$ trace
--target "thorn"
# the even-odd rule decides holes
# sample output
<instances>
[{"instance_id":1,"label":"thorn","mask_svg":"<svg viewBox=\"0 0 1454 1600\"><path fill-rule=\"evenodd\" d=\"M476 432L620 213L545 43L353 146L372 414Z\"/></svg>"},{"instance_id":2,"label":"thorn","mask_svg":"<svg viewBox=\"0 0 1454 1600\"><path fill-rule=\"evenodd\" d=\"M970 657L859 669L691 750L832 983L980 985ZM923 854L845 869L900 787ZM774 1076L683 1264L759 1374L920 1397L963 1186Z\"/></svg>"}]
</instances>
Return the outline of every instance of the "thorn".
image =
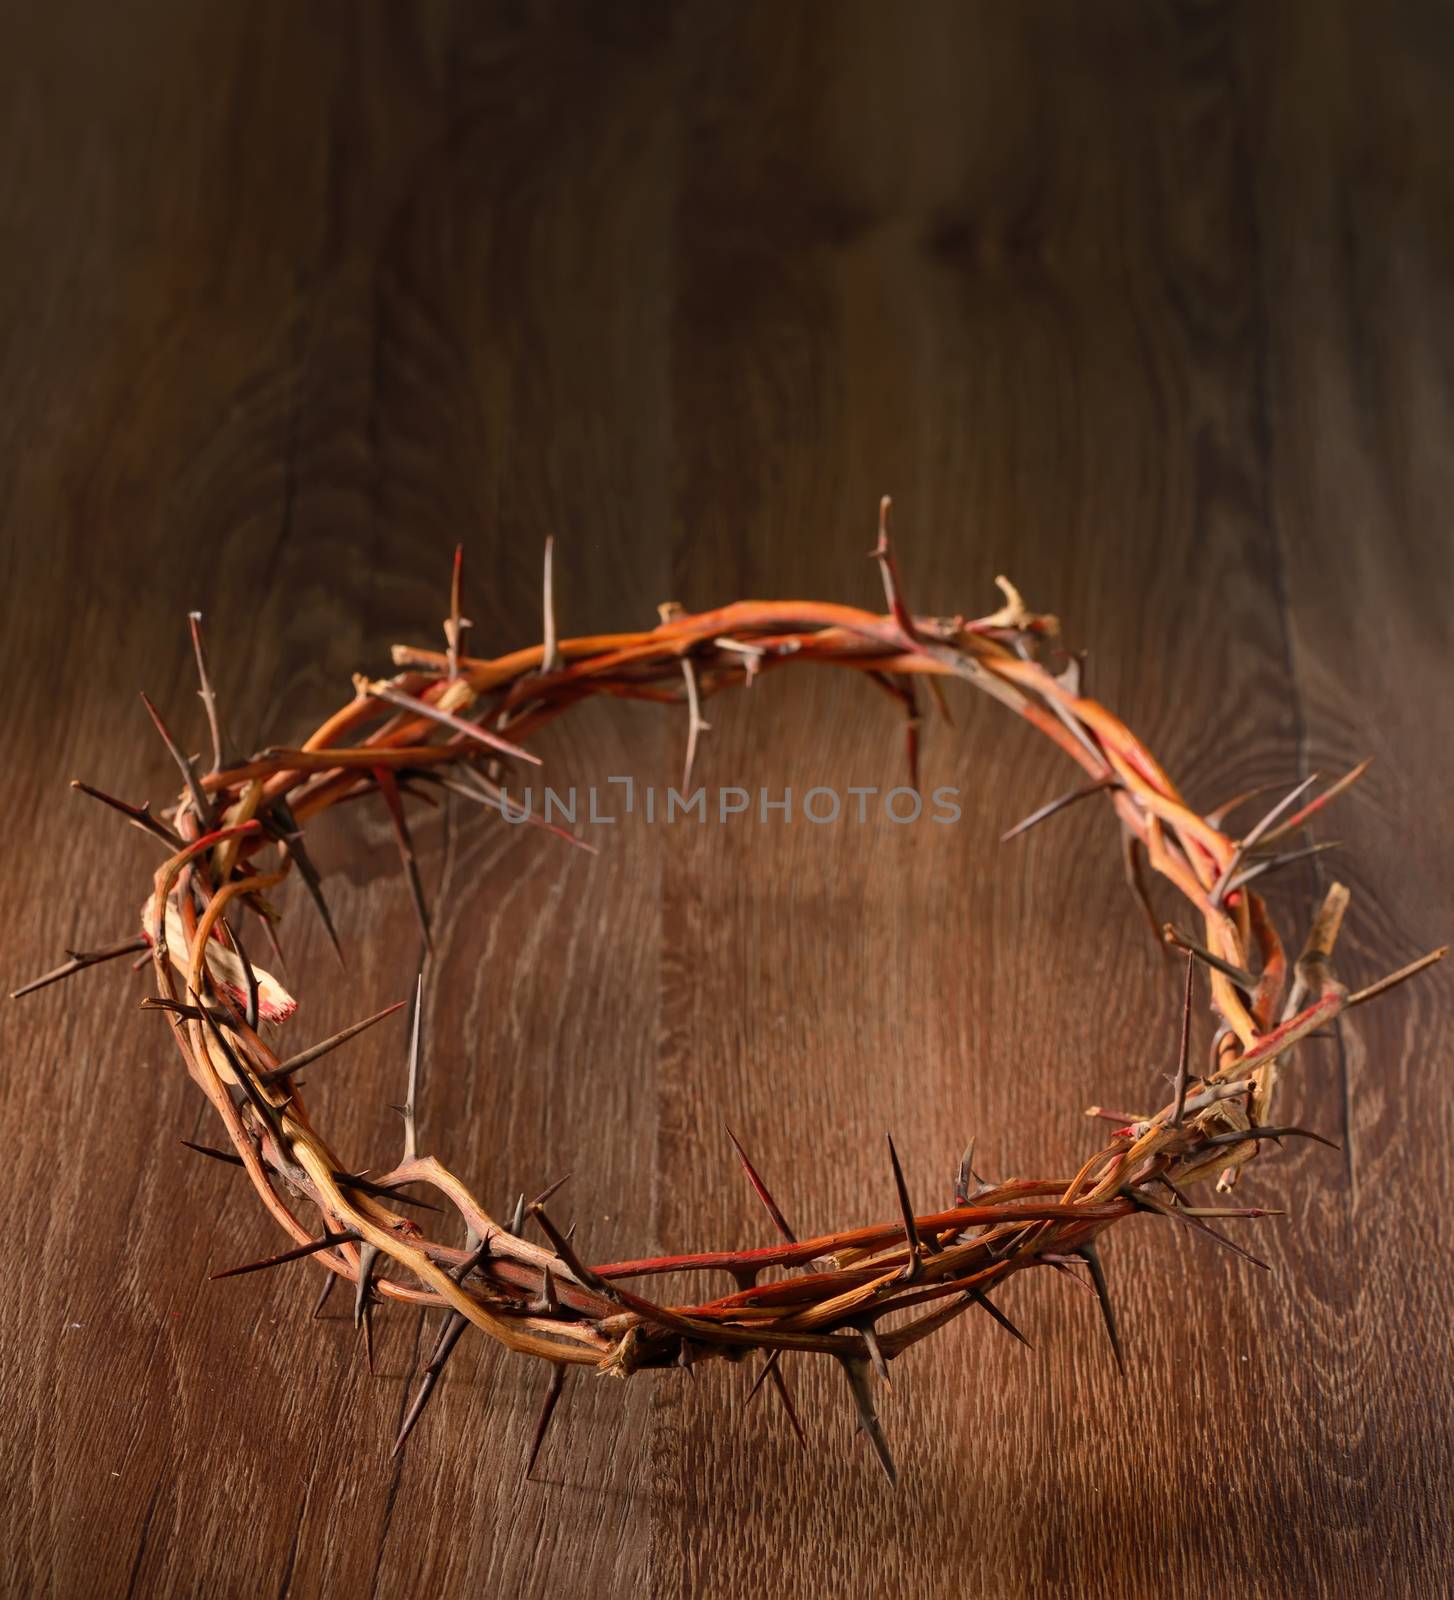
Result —
<instances>
[{"instance_id":1,"label":"thorn","mask_svg":"<svg viewBox=\"0 0 1454 1600\"><path fill-rule=\"evenodd\" d=\"M434 704L411 695L386 681L357 678L359 692L452 730L487 746L491 751L535 765L541 765L541 757L507 740L478 722L465 719Z\"/></svg>"},{"instance_id":2,"label":"thorn","mask_svg":"<svg viewBox=\"0 0 1454 1600\"><path fill-rule=\"evenodd\" d=\"M448 675L451 680L458 678L460 654L464 631L471 625L461 614L463 545L457 543L453 558L450 594L450 616L445 625Z\"/></svg>"},{"instance_id":3,"label":"thorn","mask_svg":"<svg viewBox=\"0 0 1454 1600\"><path fill-rule=\"evenodd\" d=\"M1336 1151L1341 1150L1341 1146L1315 1131L1295 1126L1254 1126L1244 1130L1234 1130L1207 1138L1206 1144L1211 1147L1219 1147L1263 1139L1279 1141L1284 1137L1298 1136L1310 1139Z\"/></svg>"},{"instance_id":4,"label":"thorn","mask_svg":"<svg viewBox=\"0 0 1454 1600\"><path fill-rule=\"evenodd\" d=\"M260 1075L260 1083L269 1086L297 1073L367 1029L406 1006L408 1001L399 1001L364 1019L342 1029L322 1041L287 1059L277 1068Z\"/></svg>"},{"instance_id":5,"label":"thorn","mask_svg":"<svg viewBox=\"0 0 1454 1600\"><path fill-rule=\"evenodd\" d=\"M281 796L269 808L277 823L271 825L265 820L263 826L277 841L281 850L295 863L324 926L340 964L345 965L341 946L333 919L322 892L321 878L307 851L302 834L291 808Z\"/></svg>"},{"instance_id":6,"label":"thorn","mask_svg":"<svg viewBox=\"0 0 1454 1600\"><path fill-rule=\"evenodd\" d=\"M973 1174L972 1164L975 1151L976 1140L972 1137L967 1144L962 1155L956 1176L954 1188L955 1205L961 1207L969 1204L969 1184Z\"/></svg>"},{"instance_id":7,"label":"thorn","mask_svg":"<svg viewBox=\"0 0 1454 1600\"><path fill-rule=\"evenodd\" d=\"M788 1244L797 1244L797 1237L750 1160L733 1130L724 1123L724 1128L735 1149L749 1181L772 1221Z\"/></svg>"},{"instance_id":8,"label":"thorn","mask_svg":"<svg viewBox=\"0 0 1454 1600\"><path fill-rule=\"evenodd\" d=\"M555 1316L559 1310L559 1302L555 1287L554 1276L551 1268L548 1264L543 1268L540 1313L546 1316Z\"/></svg>"},{"instance_id":9,"label":"thorn","mask_svg":"<svg viewBox=\"0 0 1454 1600\"><path fill-rule=\"evenodd\" d=\"M1192 1003L1195 962L1192 952L1187 951L1184 1006L1178 1064L1174 1089L1174 1109L1170 1124L1175 1127L1181 1127L1187 1087Z\"/></svg>"},{"instance_id":10,"label":"thorn","mask_svg":"<svg viewBox=\"0 0 1454 1600\"><path fill-rule=\"evenodd\" d=\"M442 1369L468 1325L468 1319L456 1311L451 1310L446 1318L434 1355L425 1372L410 1408L404 1419L391 1451L391 1456L397 1456L416 1424L435 1387Z\"/></svg>"},{"instance_id":11,"label":"thorn","mask_svg":"<svg viewBox=\"0 0 1454 1600\"><path fill-rule=\"evenodd\" d=\"M90 952L68 952L69 960L60 966L24 984L9 995L13 999L17 999L46 987L91 966L150 949L150 941L141 935L117 944Z\"/></svg>"},{"instance_id":12,"label":"thorn","mask_svg":"<svg viewBox=\"0 0 1454 1600\"><path fill-rule=\"evenodd\" d=\"M1223 869L1210 893L1209 899L1214 906L1220 905L1247 854L1291 805L1317 780L1318 774L1310 775L1274 805L1237 843L1231 857Z\"/></svg>"},{"instance_id":13,"label":"thorn","mask_svg":"<svg viewBox=\"0 0 1454 1600\"><path fill-rule=\"evenodd\" d=\"M397 1187L383 1185L372 1181L362 1174L354 1174L336 1170L331 1173L332 1180L341 1186L418 1208L438 1212L441 1208L429 1202L409 1196ZM235 1153L183 1139L179 1143L200 1155L233 1166L244 1166L242 1158Z\"/></svg>"},{"instance_id":14,"label":"thorn","mask_svg":"<svg viewBox=\"0 0 1454 1600\"><path fill-rule=\"evenodd\" d=\"M523 1232L526 1209L526 1198L522 1191L518 1196L511 1218L507 1226L507 1231L511 1234L519 1237Z\"/></svg>"},{"instance_id":15,"label":"thorn","mask_svg":"<svg viewBox=\"0 0 1454 1600\"><path fill-rule=\"evenodd\" d=\"M677 1364L680 1369L687 1373L688 1377L696 1378L693 1369L694 1364L691 1350L691 1343L684 1337L680 1342Z\"/></svg>"},{"instance_id":16,"label":"thorn","mask_svg":"<svg viewBox=\"0 0 1454 1600\"><path fill-rule=\"evenodd\" d=\"M432 954L433 948L429 914L418 863L397 782L392 772L383 766L372 770L387 807L425 949Z\"/></svg>"},{"instance_id":17,"label":"thorn","mask_svg":"<svg viewBox=\"0 0 1454 1600\"><path fill-rule=\"evenodd\" d=\"M779 1348L770 1352L744 1403L744 1411L764 1382L770 1379L792 1427L800 1445L806 1449L807 1441L780 1367L779 1359L783 1351Z\"/></svg>"},{"instance_id":18,"label":"thorn","mask_svg":"<svg viewBox=\"0 0 1454 1600\"><path fill-rule=\"evenodd\" d=\"M325 1282L312 1310L311 1319L316 1320L321 1314L339 1279L337 1274L330 1271L325 1273Z\"/></svg>"},{"instance_id":19,"label":"thorn","mask_svg":"<svg viewBox=\"0 0 1454 1600\"><path fill-rule=\"evenodd\" d=\"M542 1206L560 1190L570 1179L573 1174L568 1172L545 1189L530 1202L531 1206Z\"/></svg>"},{"instance_id":20,"label":"thorn","mask_svg":"<svg viewBox=\"0 0 1454 1600\"><path fill-rule=\"evenodd\" d=\"M343 1243L353 1241L358 1236L348 1231L338 1232L326 1231L321 1237L283 1252L209 1275L209 1281L216 1281L266 1269L308 1256Z\"/></svg>"},{"instance_id":21,"label":"thorn","mask_svg":"<svg viewBox=\"0 0 1454 1600\"><path fill-rule=\"evenodd\" d=\"M898 1479L897 1470L877 1416L867 1378L868 1361L863 1356L836 1356L844 1371L858 1416L859 1424L867 1435L882 1467L892 1486L897 1487Z\"/></svg>"},{"instance_id":22,"label":"thorn","mask_svg":"<svg viewBox=\"0 0 1454 1600\"><path fill-rule=\"evenodd\" d=\"M450 1307L447 1312L432 1354L415 1397L404 1419L391 1451L391 1456L397 1456L419 1419L448 1360L469 1323L462 1313ZM486 1255L488 1248L487 1243L479 1242L471 1251L448 1275L457 1283L462 1283Z\"/></svg>"},{"instance_id":23,"label":"thorn","mask_svg":"<svg viewBox=\"0 0 1454 1600\"><path fill-rule=\"evenodd\" d=\"M1263 859L1236 874L1227 885L1227 893L1243 888L1257 879L1301 860L1309 858L1339 847L1341 842L1335 840L1314 843L1306 847Z\"/></svg>"},{"instance_id":24,"label":"thorn","mask_svg":"<svg viewBox=\"0 0 1454 1600\"><path fill-rule=\"evenodd\" d=\"M1272 1270L1269 1264L1215 1229L1201 1217L1192 1214L1179 1205L1165 1205L1141 1191L1133 1195L1134 1202L1157 1213L1168 1217L1205 1234L1220 1246L1257 1267L1268 1272ZM1180 1196L1180 1192L1172 1182L1163 1178L1174 1195Z\"/></svg>"},{"instance_id":25,"label":"thorn","mask_svg":"<svg viewBox=\"0 0 1454 1600\"><path fill-rule=\"evenodd\" d=\"M1206 814L1206 820L1214 827L1220 829L1227 816L1240 807L1254 799L1282 788L1284 779L1274 779L1251 788L1226 801Z\"/></svg>"},{"instance_id":26,"label":"thorn","mask_svg":"<svg viewBox=\"0 0 1454 1600\"><path fill-rule=\"evenodd\" d=\"M1266 845L1274 842L1299 828L1316 813L1348 789L1362 777L1371 764L1372 758L1366 758L1328 788L1276 828L1263 835L1262 843Z\"/></svg>"},{"instance_id":27,"label":"thorn","mask_svg":"<svg viewBox=\"0 0 1454 1600\"><path fill-rule=\"evenodd\" d=\"M156 707L144 691L140 696L169 753L181 772L188 792L199 820L205 827L209 825L212 817L212 807L199 780L193 763L177 744Z\"/></svg>"},{"instance_id":28,"label":"thorn","mask_svg":"<svg viewBox=\"0 0 1454 1600\"><path fill-rule=\"evenodd\" d=\"M1256 992L1257 979L1251 974L1218 956L1170 923L1165 923L1160 930L1162 941L1192 956L1227 977L1240 988L1250 993Z\"/></svg>"},{"instance_id":29,"label":"thorn","mask_svg":"<svg viewBox=\"0 0 1454 1600\"><path fill-rule=\"evenodd\" d=\"M919 732L922 725L916 682L911 674L888 674L877 671L869 671L869 678L903 706L905 715L906 758L910 787L920 791Z\"/></svg>"},{"instance_id":30,"label":"thorn","mask_svg":"<svg viewBox=\"0 0 1454 1600\"><path fill-rule=\"evenodd\" d=\"M554 536L546 537L544 549L542 589L543 627L542 673L550 673L559 670L563 663L558 649L553 587L553 554Z\"/></svg>"},{"instance_id":31,"label":"thorn","mask_svg":"<svg viewBox=\"0 0 1454 1600\"><path fill-rule=\"evenodd\" d=\"M1160 944L1161 930L1153 907L1144 869L1142 846L1131 829L1122 824L1121 835L1123 868L1127 882L1141 907L1153 937Z\"/></svg>"},{"instance_id":32,"label":"thorn","mask_svg":"<svg viewBox=\"0 0 1454 1600\"><path fill-rule=\"evenodd\" d=\"M764 1365L751 1387L744 1403L744 1410L749 1405L763 1385L767 1381L781 1354L780 1348L775 1348L770 1352Z\"/></svg>"},{"instance_id":33,"label":"thorn","mask_svg":"<svg viewBox=\"0 0 1454 1600\"><path fill-rule=\"evenodd\" d=\"M529 1480L532 1476L538 1456L563 1389L568 1370L565 1364L552 1364L551 1377L535 1427L524 1473L525 1480Z\"/></svg>"},{"instance_id":34,"label":"thorn","mask_svg":"<svg viewBox=\"0 0 1454 1600\"><path fill-rule=\"evenodd\" d=\"M1110 1299L1107 1283L1097 1247L1091 1242L1081 1247L1078 1253L1087 1264L1120 1375L1125 1376L1125 1362L1115 1315Z\"/></svg>"},{"instance_id":35,"label":"thorn","mask_svg":"<svg viewBox=\"0 0 1454 1600\"><path fill-rule=\"evenodd\" d=\"M689 658L682 656L681 666L685 683L689 716L687 744L684 764L683 793L690 794L692 776L698 744L699 735L710 730L710 725L701 718L699 693L695 670Z\"/></svg>"},{"instance_id":36,"label":"thorn","mask_svg":"<svg viewBox=\"0 0 1454 1600\"><path fill-rule=\"evenodd\" d=\"M766 1370L801 1447L807 1448L807 1441L777 1359L781 1352L775 1349Z\"/></svg>"},{"instance_id":37,"label":"thorn","mask_svg":"<svg viewBox=\"0 0 1454 1600\"><path fill-rule=\"evenodd\" d=\"M406 1099L404 1110L404 1162L413 1161L417 1155L417 1121L416 1110L421 1038L423 999L423 969L422 964L416 982L410 1037Z\"/></svg>"},{"instance_id":38,"label":"thorn","mask_svg":"<svg viewBox=\"0 0 1454 1600\"><path fill-rule=\"evenodd\" d=\"M1006 1314L993 1304L985 1293L979 1290L969 1290L968 1295L1006 1331L1028 1348L1033 1348L1031 1342Z\"/></svg>"},{"instance_id":39,"label":"thorn","mask_svg":"<svg viewBox=\"0 0 1454 1600\"><path fill-rule=\"evenodd\" d=\"M139 807L135 807L77 779L72 779L70 786L125 816L133 825L158 838L172 850L178 851L184 848L184 843L179 834L151 814L149 802Z\"/></svg>"},{"instance_id":40,"label":"thorn","mask_svg":"<svg viewBox=\"0 0 1454 1600\"><path fill-rule=\"evenodd\" d=\"M192 611L189 615L190 630L199 680L199 695L203 702L211 737L213 750L212 772L216 773L224 768L224 742L217 710L216 700L207 669L201 631L202 612Z\"/></svg>"},{"instance_id":41,"label":"thorn","mask_svg":"<svg viewBox=\"0 0 1454 1600\"><path fill-rule=\"evenodd\" d=\"M913 618L902 597L902 589L889 538L889 524L892 501L890 496L884 495L880 501L877 545L870 555L880 566L887 605L892 616L907 640L913 640L916 636Z\"/></svg>"},{"instance_id":42,"label":"thorn","mask_svg":"<svg viewBox=\"0 0 1454 1600\"><path fill-rule=\"evenodd\" d=\"M365 1240L359 1247L359 1260L354 1299L353 1316L355 1330L366 1323L373 1272L380 1253L379 1247ZM370 1360L370 1372L373 1367Z\"/></svg>"},{"instance_id":43,"label":"thorn","mask_svg":"<svg viewBox=\"0 0 1454 1600\"><path fill-rule=\"evenodd\" d=\"M180 1143L187 1148L200 1155L230 1165L240 1166L244 1164L242 1158L234 1152L225 1151L214 1147L196 1143L190 1140L182 1139Z\"/></svg>"},{"instance_id":44,"label":"thorn","mask_svg":"<svg viewBox=\"0 0 1454 1600\"><path fill-rule=\"evenodd\" d=\"M1432 951L1395 972L1349 997L1345 1009L1350 1009L1377 997L1411 978L1444 958L1448 952L1449 946L1443 946Z\"/></svg>"},{"instance_id":45,"label":"thorn","mask_svg":"<svg viewBox=\"0 0 1454 1600\"><path fill-rule=\"evenodd\" d=\"M891 1386L888 1363L878 1339L873 1319L866 1319L857 1326L868 1352L868 1358L879 1380L887 1386Z\"/></svg>"},{"instance_id":46,"label":"thorn","mask_svg":"<svg viewBox=\"0 0 1454 1600\"><path fill-rule=\"evenodd\" d=\"M1000 836L1000 843L1006 843L1031 829L1037 825L1082 800L1118 786L1119 780L1112 775L1092 782L1049 801Z\"/></svg>"},{"instance_id":47,"label":"thorn","mask_svg":"<svg viewBox=\"0 0 1454 1600\"><path fill-rule=\"evenodd\" d=\"M932 699L934 700L937 712L948 727L953 728L955 724L942 686L937 676L929 676L928 685Z\"/></svg>"},{"instance_id":48,"label":"thorn","mask_svg":"<svg viewBox=\"0 0 1454 1600\"><path fill-rule=\"evenodd\" d=\"M921 1270L923 1249L901 1165L891 1135L886 1134L895 1185L902 1215L909 1258L900 1274L900 1281L906 1283L913 1281Z\"/></svg>"}]
</instances>

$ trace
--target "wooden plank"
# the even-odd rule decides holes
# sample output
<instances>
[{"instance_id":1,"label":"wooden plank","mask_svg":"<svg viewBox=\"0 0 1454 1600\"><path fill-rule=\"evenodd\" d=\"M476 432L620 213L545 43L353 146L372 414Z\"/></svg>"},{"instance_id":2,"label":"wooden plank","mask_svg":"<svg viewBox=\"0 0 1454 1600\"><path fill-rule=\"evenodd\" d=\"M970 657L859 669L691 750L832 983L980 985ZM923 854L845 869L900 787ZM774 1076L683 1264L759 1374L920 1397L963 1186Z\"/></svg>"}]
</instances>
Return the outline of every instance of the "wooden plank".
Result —
<instances>
[{"instance_id":1,"label":"wooden plank","mask_svg":"<svg viewBox=\"0 0 1454 1600\"><path fill-rule=\"evenodd\" d=\"M204 609L223 708L239 745L297 737L399 638L436 638L453 542L464 537L476 647L537 637L541 543L555 533L563 631L650 623L656 604L805 593L875 604L874 506L890 490L909 597L928 611L986 610L1001 571L1090 650L1093 691L1129 718L1198 802L1373 752L1376 771L1325 831L1347 841L1348 974L1370 978L1447 937L1448 847L1437 828L1452 757L1437 737L1449 636L1446 174L1451 30L1432 8L1172 8L1044 4L633 9L165 7L115 22L57 5L0 48L0 209L17 244L0 265L0 570L13 600L0 641L10 854L0 889L0 969L15 979L133 927L152 849L63 786L72 774L159 800L175 780L133 697L140 687L197 743L184 612ZM1347 1146L1274 1153L1245 1179L1246 1196L1291 1211L1252 1238L1274 1278L1152 1226L1120 1229L1106 1248L1132 1364L1118 1381L1089 1300L1063 1283L1015 1285L1004 1305L1036 1342L1028 1353L982 1318L957 1324L898 1366L882 1408L904 1481L891 1496L853 1434L839 1375L790 1364L808 1451L735 1368L576 1386L532 1485L518 1479L543 1375L467 1340L405 1455L387 1456L433 1323L390 1310L370 1380L341 1307L309 1323L318 1277L304 1265L217 1285L206 1274L276 1246L236 1176L176 1144L211 1132L123 963L0 1012L0 1116L16 1291L0 1300L8 1522L0 1585L16 1592L861 1594L1432 1593L1448 1563L1450 1279L1430 1266L1449 1178L1447 977L1370 1008L1292 1074L1288 1107ZM805 821L804 790L905 783L897 708L864 683L787 670L708 708L697 781L749 789L753 812L724 824L620 822L596 859L450 809L414 818L429 898L440 909L421 1134L496 1207L573 1169L567 1207L593 1255L769 1238L722 1128L735 1127L800 1229L894 1214L883 1130L892 1129L916 1200L943 1199L966 1137L992 1175L1069 1170L1095 1139L1084 1105L1149 1102L1173 1059L1179 998L1122 889L1112 825L1094 802L1001 849L998 833L1072 780L1059 756L967 693L924 731L925 784L959 790L954 825ZM283 934L307 1038L406 993L417 940L384 815L350 806L319 834L350 965L341 974L293 885ZM606 705L582 710L543 741L551 783L679 781L686 719ZM329 1134L363 1165L395 1148L403 1029L387 1023L310 1081ZM1283 926L1319 889L1313 865L1278 889ZM757 812L759 787L795 790L796 816Z\"/></svg>"}]
</instances>

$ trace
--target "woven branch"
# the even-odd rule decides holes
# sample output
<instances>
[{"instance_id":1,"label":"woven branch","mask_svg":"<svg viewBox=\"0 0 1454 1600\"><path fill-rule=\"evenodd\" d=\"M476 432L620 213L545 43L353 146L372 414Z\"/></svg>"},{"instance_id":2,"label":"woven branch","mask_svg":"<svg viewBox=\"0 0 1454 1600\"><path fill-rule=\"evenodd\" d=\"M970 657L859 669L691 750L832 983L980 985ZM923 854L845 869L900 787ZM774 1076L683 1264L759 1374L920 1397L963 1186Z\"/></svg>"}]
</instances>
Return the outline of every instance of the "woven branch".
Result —
<instances>
[{"instance_id":1,"label":"woven branch","mask_svg":"<svg viewBox=\"0 0 1454 1600\"><path fill-rule=\"evenodd\" d=\"M1118 1362L1121 1344L1096 1246L1106 1227L1138 1212L1178 1220L1246 1256L1207 1219L1268 1215L1258 1208L1192 1206L1184 1186L1214 1176L1222 1193L1269 1142L1303 1132L1272 1121L1278 1074L1300 1041L1443 955L1442 949L1352 996L1333 973L1332 957L1349 894L1331 886L1292 965L1254 882L1307 851L1277 848L1364 769L1305 801L1303 783L1238 839L1222 827L1234 803L1206 816L1189 806L1156 760L1118 718L1081 691L1079 664L1056 656L1056 619L1030 613L1007 581L1001 609L977 620L914 616L904 600L882 503L877 549L888 605L883 616L834 603L744 601L694 616L669 606L649 631L558 640L547 547L543 644L490 660L466 655L458 554L443 652L394 647L395 677L355 681L355 696L296 749L273 748L230 761L194 615L191 623L213 756L202 773L146 703L184 778L180 797L161 817L78 783L165 846L143 912L143 936L82 953L18 992L25 993L106 959L149 948L157 993L143 1004L165 1016L188 1071L214 1106L232 1149L194 1148L241 1166L291 1246L234 1274L305 1257L353 1286L355 1322L369 1335L374 1305L385 1299L441 1308L440 1337L394 1449L408 1436L460 1336L469 1326L552 1369L526 1470L531 1471L568 1370L577 1366L618 1375L757 1353L790 1421L802 1437L782 1372L784 1354L827 1355L842 1364L857 1413L887 1473L895 1476L868 1377L968 1310L981 1310L1021 1337L991 1297L1015 1274L1037 1266L1090 1276ZM1104 795L1118 820L1129 879L1150 914L1145 867L1167 880L1200 919L1199 939L1168 925L1161 934L1186 954L1185 1008L1173 1098L1152 1115L1101 1113L1120 1124L1071 1177L981 1183L966 1151L948 1208L917 1212L891 1142L887 1154L901 1205L891 1221L799 1241L740 1144L737 1155L783 1241L779 1245L590 1265L553 1223L543 1197L500 1222L436 1159L418 1154L416 1107L423 975L411 1016L403 1156L390 1171L349 1172L309 1117L296 1074L398 1006L285 1057L258 1030L292 1014L292 997L248 956L239 932L246 911L273 932L267 893L296 867L335 945L338 937L305 842L308 824L331 805L377 792L389 814L427 945L428 919L403 802L438 785L510 814L503 776L530 761L529 738L580 701L601 695L686 706L688 790L706 697L787 664L813 662L862 671L899 698L906 714L911 779L917 787L919 680L963 679L1019 714L1084 770L1084 786L1041 808L1007 838L1083 798ZM730 1274L736 1291L686 1304L661 1305L644 1291L662 1273ZM1205 967L1217 1027L1203 1071L1190 1070L1193 983ZM454 1244L397 1209L403 1205L455 1212L465 1238Z\"/></svg>"}]
</instances>

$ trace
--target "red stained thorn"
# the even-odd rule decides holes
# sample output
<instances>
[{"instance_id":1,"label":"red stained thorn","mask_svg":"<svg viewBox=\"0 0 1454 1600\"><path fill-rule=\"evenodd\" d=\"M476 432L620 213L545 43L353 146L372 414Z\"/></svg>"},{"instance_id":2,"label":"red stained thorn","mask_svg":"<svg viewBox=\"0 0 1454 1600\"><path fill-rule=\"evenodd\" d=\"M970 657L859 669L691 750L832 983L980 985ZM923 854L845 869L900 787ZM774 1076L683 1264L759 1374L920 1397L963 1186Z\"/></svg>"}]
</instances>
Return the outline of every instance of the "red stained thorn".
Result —
<instances>
[{"instance_id":1,"label":"red stained thorn","mask_svg":"<svg viewBox=\"0 0 1454 1600\"><path fill-rule=\"evenodd\" d=\"M747 1178L772 1221L786 1242L790 1244L797 1244L797 1237L751 1161L731 1126L723 1125L736 1151Z\"/></svg>"}]
</instances>

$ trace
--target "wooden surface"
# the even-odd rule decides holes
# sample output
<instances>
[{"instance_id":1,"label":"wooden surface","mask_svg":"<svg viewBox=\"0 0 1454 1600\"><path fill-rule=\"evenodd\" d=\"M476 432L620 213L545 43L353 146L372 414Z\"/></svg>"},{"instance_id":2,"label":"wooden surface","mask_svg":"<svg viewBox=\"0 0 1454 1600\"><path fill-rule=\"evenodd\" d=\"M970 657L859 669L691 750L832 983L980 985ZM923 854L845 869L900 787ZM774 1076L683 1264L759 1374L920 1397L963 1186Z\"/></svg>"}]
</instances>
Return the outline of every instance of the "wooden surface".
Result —
<instances>
[{"instance_id":1,"label":"wooden surface","mask_svg":"<svg viewBox=\"0 0 1454 1600\"><path fill-rule=\"evenodd\" d=\"M561 626L576 633L651 623L658 602L807 594L870 603L875 497L894 491L910 598L920 610L981 612L1001 571L1091 650L1092 689L1131 721L1198 802L1373 754L1374 772L1326 828L1354 897L1341 970L1364 982L1451 935L1450 505L1454 498L1454 25L1435 4L617 6L83 5L7 6L0 48L0 724L5 831L0 963L6 986L132 927L154 860L147 842L64 787L72 775L161 802L174 783L135 697L143 687L199 742L183 613L205 611L226 718L241 744L297 739L399 640L436 640L453 542L466 541L477 650L535 639L542 539L557 535ZM124 965L0 1009L5 1285L0 1301L5 1589L48 1595L1436 1595L1454 1561L1449 976L1437 972L1310 1047L1289 1081L1287 1111L1343 1142L1268 1153L1240 1193L1288 1214L1254 1226L1272 1276L1145 1221L1107 1243L1131 1358L1118 1382L1089 1300L1061 1281L1020 1283L1005 1299L1035 1349L964 1321L903 1362L883 1409L904 1481L892 1495L854 1439L836 1373L796 1370L807 1452L733 1369L576 1384L533 1484L519 1478L543 1374L469 1340L404 1457L387 1454L432 1324L392 1310L371 1380L340 1304L310 1324L318 1277L305 1266L213 1285L207 1274L279 1246L240 1178L177 1143L212 1131ZM443 945L433 976L422 1137L496 1208L568 1170L579 1237L596 1257L768 1238L721 1130L735 1125L802 1230L892 1215L881 1133L893 1129L917 1197L942 1198L968 1135L991 1175L1064 1171L1093 1146L1087 1103L1145 1105L1173 1047L1178 995L1123 890L1110 819L1085 808L1001 850L997 833L1073 777L998 707L963 696L928 734L925 781L964 790L958 827L615 826L597 859L453 810L418 825ZM900 783L895 709L861 682L787 672L713 709L700 772L712 784ZM405 993L416 937L383 816L351 806L320 840L351 962L339 976L292 885L285 938L307 1038ZM684 727L646 707L587 707L544 744L552 781L675 780ZM363 1166L394 1149L401 1033L384 1027L313 1091L321 1124ZM1327 875L1313 864L1287 875L1276 905L1300 915Z\"/></svg>"}]
</instances>

